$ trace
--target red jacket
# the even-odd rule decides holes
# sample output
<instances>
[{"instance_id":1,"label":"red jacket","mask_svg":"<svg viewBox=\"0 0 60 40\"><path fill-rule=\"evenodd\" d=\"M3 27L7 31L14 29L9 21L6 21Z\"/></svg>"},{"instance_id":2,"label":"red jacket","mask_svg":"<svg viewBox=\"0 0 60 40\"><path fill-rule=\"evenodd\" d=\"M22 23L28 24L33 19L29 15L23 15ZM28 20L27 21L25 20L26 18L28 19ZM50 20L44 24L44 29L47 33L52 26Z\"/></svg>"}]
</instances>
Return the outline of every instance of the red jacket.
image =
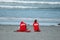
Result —
<instances>
[{"instance_id":1,"label":"red jacket","mask_svg":"<svg viewBox=\"0 0 60 40\"><path fill-rule=\"evenodd\" d=\"M41 31L39 29L39 25L36 19L33 24L34 30L35 31Z\"/></svg>"},{"instance_id":2,"label":"red jacket","mask_svg":"<svg viewBox=\"0 0 60 40\"><path fill-rule=\"evenodd\" d=\"M26 23L23 22L23 20L20 24L20 30L24 31L25 29L26 31Z\"/></svg>"}]
</instances>

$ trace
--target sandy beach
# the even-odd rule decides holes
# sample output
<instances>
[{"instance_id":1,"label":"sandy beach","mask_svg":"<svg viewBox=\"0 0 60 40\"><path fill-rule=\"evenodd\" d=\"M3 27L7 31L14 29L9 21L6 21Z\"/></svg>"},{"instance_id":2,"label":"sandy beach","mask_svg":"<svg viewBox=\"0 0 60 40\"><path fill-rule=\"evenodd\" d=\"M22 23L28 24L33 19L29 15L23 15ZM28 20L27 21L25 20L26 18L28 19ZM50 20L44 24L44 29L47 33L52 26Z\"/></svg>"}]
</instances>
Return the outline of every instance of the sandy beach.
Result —
<instances>
[{"instance_id":1,"label":"sandy beach","mask_svg":"<svg viewBox=\"0 0 60 40\"><path fill-rule=\"evenodd\" d=\"M60 0L0 0L0 40L60 40ZM25 25L26 22L27 26L27 29L32 31L30 32L14 32L19 29L19 27L20 23L24 25ZM39 29L40 27L41 32L34 32L33 27L32 25L36 24L34 22L34 20L37 20L40 26ZM21 23L22 20L24 23Z\"/></svg>"},{"instance_id":2,"label":"sandy beach","mask_svg":"<svg viewBox=\"0 0 60 40\"><path fill-rule=\"evenodd\" d=\"M33 26L29 25L28 24L27 28L32 31L30 32L13 32L18 29L19 26L17 25L0 25L0 40L60 40L60 26L40 26L41 32L34 32L33 30Z\"/></svg>"}]
</instances>

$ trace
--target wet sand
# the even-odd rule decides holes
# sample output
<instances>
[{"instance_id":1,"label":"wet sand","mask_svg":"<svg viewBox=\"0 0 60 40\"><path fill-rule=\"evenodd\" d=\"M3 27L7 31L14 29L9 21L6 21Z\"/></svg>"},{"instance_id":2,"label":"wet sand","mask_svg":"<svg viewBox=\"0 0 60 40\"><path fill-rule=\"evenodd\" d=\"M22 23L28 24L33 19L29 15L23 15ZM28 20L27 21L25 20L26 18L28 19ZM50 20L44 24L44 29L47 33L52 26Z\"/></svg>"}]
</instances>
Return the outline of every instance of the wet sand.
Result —
<instances>
[{"instance_id":1,"label":"wet sand","mask_svg":"<svg viewBox=\"0 0 60 40\"><path fill-rule=\"evenodd\" d=\"M33 27L34 26L29 25L27 26L28 30L31 30L31 32L13 32L18 29L19 26L17 25L0 25L0 40L60 40L60 26L40 26L41 32L34 32Z\"/></svg>"}]
</instances>

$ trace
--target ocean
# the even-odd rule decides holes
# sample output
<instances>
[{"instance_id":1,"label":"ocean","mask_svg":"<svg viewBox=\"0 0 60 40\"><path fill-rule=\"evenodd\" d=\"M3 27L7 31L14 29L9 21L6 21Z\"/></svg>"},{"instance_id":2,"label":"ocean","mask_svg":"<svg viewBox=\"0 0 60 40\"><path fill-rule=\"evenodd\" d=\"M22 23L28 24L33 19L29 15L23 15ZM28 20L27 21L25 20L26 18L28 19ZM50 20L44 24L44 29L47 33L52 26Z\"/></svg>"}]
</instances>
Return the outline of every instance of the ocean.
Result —
<instances>
[{"instance_id":1,"label":"ocean","mask_svg":"<svg viewBox=\"0 0 60 40\"><path fill-rule=\"evenodd\" d=\"M0 1L0 24L9 25L19 25L20 22L23 21L27 23L27 24L31 24L31 26L33 22L36 18L37 19L39 24L42 25L58 25L60 22L60 0L47 0L49 1L45 0L36 0L38 1L34 0L25 0L21 1L17 0L18 1L14 0L16 1Z\"/></svg>"}]
</instances>

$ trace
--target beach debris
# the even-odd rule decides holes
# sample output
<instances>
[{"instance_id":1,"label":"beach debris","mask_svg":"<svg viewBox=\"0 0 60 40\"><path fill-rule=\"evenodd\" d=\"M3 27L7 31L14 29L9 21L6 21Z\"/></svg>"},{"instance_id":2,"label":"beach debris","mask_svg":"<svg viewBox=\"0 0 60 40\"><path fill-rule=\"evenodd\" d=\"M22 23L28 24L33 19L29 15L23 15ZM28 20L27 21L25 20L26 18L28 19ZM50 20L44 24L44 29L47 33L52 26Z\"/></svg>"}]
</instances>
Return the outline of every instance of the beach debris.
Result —
<instances>
[{"instance_id":1,"label":"beach debris","mask_svg":"<svg viewBox=\"0 0 60 40\"><path fill-rule=\"evenodd\" d=\"M60 24L60 23L58 24L59 26Z\"/></svg>"}]
</instances>

